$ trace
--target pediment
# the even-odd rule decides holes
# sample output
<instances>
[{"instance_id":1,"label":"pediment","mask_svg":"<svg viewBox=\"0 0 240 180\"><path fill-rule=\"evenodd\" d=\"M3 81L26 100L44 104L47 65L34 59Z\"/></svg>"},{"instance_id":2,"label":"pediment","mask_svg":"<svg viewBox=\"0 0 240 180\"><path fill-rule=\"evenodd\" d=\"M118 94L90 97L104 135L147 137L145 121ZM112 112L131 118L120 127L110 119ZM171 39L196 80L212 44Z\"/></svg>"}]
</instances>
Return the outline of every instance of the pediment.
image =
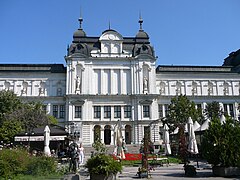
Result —
<instances>
[{"instance_id":1,"label":"pediment","mask_svg":"<svg viewBox=\"0 0 240 180\"><path fill-rule=\"evenodd\" d=\"M76 105L82 105L86 102L83 100L74 100L70 102L73 104Z\"/></svg>"},{"instance_id":2,"label":"pediment","mask_svg":"<svg viewBox=\"0 0 240 180\"><path fill-rule=\"evenodd\" d=\"M152 104L153 101L151 100L140 100L139 103L142 104L148 104L146 105Z\"/></svg>"},{"instance_id":3,"label":"pediment","mask_svg":"<svg viewBox=\"0 0 240 180\"><path fill-rule=\"evenodd\" d=\"M98 39L101 41L123 41L123 39L122 35L115 31L110 30L108 31L107 31L101 35L102 36Z\"/></svg>"}]
</instances>

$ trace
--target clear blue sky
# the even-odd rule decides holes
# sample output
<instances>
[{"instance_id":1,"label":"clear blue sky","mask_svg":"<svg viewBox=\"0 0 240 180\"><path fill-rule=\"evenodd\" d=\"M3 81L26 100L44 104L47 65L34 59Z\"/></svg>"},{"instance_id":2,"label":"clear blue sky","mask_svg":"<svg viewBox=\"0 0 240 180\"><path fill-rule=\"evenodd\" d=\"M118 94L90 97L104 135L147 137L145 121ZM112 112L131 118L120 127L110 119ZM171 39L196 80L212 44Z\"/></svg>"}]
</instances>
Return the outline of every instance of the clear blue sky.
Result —
<instances>
[{"instance_id":1,"label":"clear blue sky","mask_svg":"<svg viewBox=\"0 0 240 180\"><path fill-rule=\"evenodd\" d=\"M156 56L158 56L157 64L166 65L221 65L230 52L240 49L240 0L132 0L121 0L117 1L111 0L0 0L0 63L12 63L16 64L29 63L37 64L46 63L58 63L65 64L64 56L66 53L66 46L71 43L73 33L79 26L78 20L81 8L83 20L83 28L88 36L100 36L102 32L108 28L109 20L111 23L111 28L116 30L125 37L135 36L139 29L138 19L140 10L144 21L143 28L150 36L150 40L155 49Z\"/></svg>"}]
</instances>

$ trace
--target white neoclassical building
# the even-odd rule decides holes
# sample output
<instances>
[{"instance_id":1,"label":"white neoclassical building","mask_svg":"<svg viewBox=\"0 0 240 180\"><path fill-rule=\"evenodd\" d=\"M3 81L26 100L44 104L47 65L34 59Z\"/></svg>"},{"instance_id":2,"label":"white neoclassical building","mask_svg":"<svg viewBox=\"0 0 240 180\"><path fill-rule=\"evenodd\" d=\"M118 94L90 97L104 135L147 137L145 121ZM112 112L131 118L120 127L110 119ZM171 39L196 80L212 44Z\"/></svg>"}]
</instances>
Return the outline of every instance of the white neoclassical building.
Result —
<instances>
[{"instance_id":1,"label":"white neoclassical building","mask_svg":"<svg viewBox=\"0 0 240 180\"><path fill-rule=\"evenodd\" d=\"M66 66L62 64L0 64L0 90L11 90L19 96L27 100L36 100L41 102L46 105L46 112L54 116L58 119L60 125L65 127L69 133L77 133L84 145L89 145L93 143L96 138L100 138L106 145L113 145L113 131L117 122L120 121L122 125L122 134L127 144L139 144L143 138L144 132L150 131L152 141L156 142L160 140L159 132L162 125L160 119L166 116L167 106L170 102L171 98L181 94L186 94L188 98L196 103L198 108L204 109L207 103L214 101L218 101L225 112L237 119L239 115L238 105L240 101L240 78L238 65L240 64L240 50L232 53L225 60L223 66L156 66L156 58L154 54L154 50L150 43L148 34L142 28L142 19L139 20L140 28L135 37L124 37L115 30L109 29L103 32L100 37L88 37L82 28L82 19L80 18L80 27L73 35L73 40L65 56Z\"/></svg>"}]
</instances>

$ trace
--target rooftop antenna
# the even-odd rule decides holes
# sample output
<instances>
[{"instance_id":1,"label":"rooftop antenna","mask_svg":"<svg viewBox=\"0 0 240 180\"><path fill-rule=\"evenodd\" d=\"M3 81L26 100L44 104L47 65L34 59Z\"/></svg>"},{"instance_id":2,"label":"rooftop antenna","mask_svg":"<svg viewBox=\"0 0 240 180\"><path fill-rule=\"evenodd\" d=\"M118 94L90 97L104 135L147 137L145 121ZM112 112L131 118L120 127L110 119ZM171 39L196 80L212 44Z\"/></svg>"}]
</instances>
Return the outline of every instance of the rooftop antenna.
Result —
<instances>
[{"instance_id":1,"label":"rooftop antenna","mask_svg":"<svg viewBox=\"0 0 240 180\"><path fill-rule=\"evenodd\" d=\"M79 26L80 30L82 30L82 24L83 20L82 15L82 11L80 7L80 16L78 20L80 24L80 28Z\"/></svg>"},{"instance_id":2,"label":"rooftop antenna","mask_svg":"<svg viewBox=\"0 0 240 180\"><path fill-rule=\"evenodd\" d=\"M142 26L143 20L141 15L141 11L140 10L139 17L139 21L138 21L140 25L140 31L142 31Z\"/></svg>"}]
</instances>

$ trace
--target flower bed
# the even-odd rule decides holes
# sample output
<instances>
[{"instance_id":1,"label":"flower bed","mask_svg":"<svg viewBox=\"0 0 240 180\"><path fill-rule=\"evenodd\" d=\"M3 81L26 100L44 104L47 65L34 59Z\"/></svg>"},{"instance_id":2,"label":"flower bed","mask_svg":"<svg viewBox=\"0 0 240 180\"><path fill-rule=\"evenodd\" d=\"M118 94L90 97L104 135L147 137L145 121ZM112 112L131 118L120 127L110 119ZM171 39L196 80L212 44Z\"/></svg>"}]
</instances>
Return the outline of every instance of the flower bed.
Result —
<instances>
[{"instance_id":1,"label":"flower bed","mask_svg":"<svg viewBox=\"0 0 240 180\"><path fill-rule=\"evenodd\" d=\"M126 153L125 155L125 159L124 160L132 161L141 160L142 160L142 154L136 154ZM116 161L118 159L114 154L113 156Z\"/></svg>"}]
</instances>

